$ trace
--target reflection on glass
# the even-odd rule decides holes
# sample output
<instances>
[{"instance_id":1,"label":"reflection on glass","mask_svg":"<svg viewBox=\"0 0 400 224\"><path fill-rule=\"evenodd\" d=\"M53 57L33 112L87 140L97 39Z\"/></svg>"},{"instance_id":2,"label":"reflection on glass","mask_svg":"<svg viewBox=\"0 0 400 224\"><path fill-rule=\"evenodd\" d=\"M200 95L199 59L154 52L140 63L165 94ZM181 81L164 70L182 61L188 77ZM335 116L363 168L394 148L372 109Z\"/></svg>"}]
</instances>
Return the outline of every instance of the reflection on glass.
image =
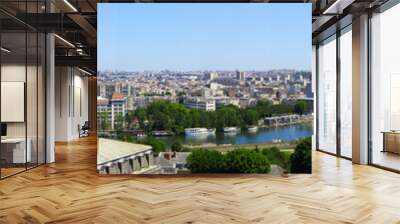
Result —
<instances>
[{"instance_id":1,"label":"reflection on glass","mask_svg":"<svg viewBox=\"0 0 400 224\"><path fill-rule=\"evenodd\" d=\"M318 134L318 145L319 149L332 153L336 153L336 44L335 35L331 38L325 43L320 45L318 49L318 55L319 59L318 63L318 87L320 91L318 91Z\"/></svg>"},{"instance_id":2,"label":"reflection on glass","mask_svg":"<svg viewBox=\"0 0 400 224\"><path fill-rule=\"evenodd\" d=\"M31 158L30 143L26 141L26 124L24 115L25 105L26 73L26 38L25 33L2 33L1 38L1 43L3 48L6 47L10 51L2 51L1 64L1 121L4 129L2 134L1 147L1 171L2 177L8 176L25 170L26 162L30 162Z\"/></svg>"},{"instance_id":3,"label":"reflection on glass","mask_svg":"<svg viewBox=\"0 0 400 224\"><path fill-rule=\"evenodd\" d=\"M37 137L38 141L37 145L38 149L38 154L37 159L38 164L42 164L45 163L45 98L45 59L46 56L45 51L45 35L39 32L38 37L38 63L37 67L38 71L37 81L38 99L37 97L38 103L38 115L38 124L37 122L38 128L38 135Z\"/></svg>"},{"instance_id":4,"label":"reflection on glass","mask_svg":"<svg viewBox=\"0 0 400 224\"><path fill-rule=\"evenodd\" d=\"M340 138L341 146L341 155L350 158L352 157L352 33L350 29L349 31L341 35L340 40L340 98L340 108L341 134Z\"/></svg>"},{"instance_id":5,"label":"reflection on glass","mask_svg":"<svg viewBox=\"0 0 400 224\"><path fill-rule=\"evenodd\" d=\"M38 69L37 64L38 60L37 53L37 47L38 37L36 32L28 32L27 35L27 83L27 97L26 101L27 105L27 141L29 145L31 153L30 154L30 160L27 164L27 168L33 167L37 165L37 152L38 148L37 139L37 83Z\"/></svg>"}]
</instances>

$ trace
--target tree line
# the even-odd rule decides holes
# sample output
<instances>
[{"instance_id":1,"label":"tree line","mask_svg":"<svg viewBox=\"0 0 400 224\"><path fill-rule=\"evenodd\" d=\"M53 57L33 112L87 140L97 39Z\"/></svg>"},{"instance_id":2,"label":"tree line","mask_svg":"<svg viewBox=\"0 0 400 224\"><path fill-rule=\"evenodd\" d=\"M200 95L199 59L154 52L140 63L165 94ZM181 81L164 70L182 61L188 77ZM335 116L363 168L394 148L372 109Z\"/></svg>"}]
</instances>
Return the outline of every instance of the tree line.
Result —
<instances>
[{"instance_id":1,"label":"tree line","mask_svg":"<svg viewBox=\"0 0 400 224\"><path fill-rule=\"evenodd\" d=\"M299 101L295 104L273 104L269 101L263 100L260 101L254 106L246 108L240 108L234 105L230 105L218 108L214 111L206 111L195 109L188 109L182 104L160 100L152 103L146 108L139 108L133 111L128 112L125 118L127 129L141 129L147 132L154 130L161 130L170 131L176 134L183 134L185 128L203 127L208 128L216 128L219 132L225 127L232 127L230 126L243 127L257 125L259 120L265 117L287 114L304 114L306 110L306 105L304 101Z\"/></svg>"}]
</instances>

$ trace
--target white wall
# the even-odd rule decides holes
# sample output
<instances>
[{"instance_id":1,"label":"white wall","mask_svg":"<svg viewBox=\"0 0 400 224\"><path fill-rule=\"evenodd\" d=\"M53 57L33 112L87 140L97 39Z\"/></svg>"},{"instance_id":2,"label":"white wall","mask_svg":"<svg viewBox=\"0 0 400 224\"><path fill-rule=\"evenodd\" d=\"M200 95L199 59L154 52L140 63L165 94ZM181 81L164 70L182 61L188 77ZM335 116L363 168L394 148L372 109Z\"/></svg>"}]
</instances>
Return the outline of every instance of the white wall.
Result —
<instances>
[{"instance_id":1,"label":"white wall","mask_svg":"<svg viewBox=\"0 0 400 224\"><path fill-rule=\"evenodd\" d=\"M55 98L55 141L70 141L79 138L78 125L83 125L88 119L88 78L82 75L85 75L75 68L67 67L56 67Z\"/></svg>"}]
</instances>

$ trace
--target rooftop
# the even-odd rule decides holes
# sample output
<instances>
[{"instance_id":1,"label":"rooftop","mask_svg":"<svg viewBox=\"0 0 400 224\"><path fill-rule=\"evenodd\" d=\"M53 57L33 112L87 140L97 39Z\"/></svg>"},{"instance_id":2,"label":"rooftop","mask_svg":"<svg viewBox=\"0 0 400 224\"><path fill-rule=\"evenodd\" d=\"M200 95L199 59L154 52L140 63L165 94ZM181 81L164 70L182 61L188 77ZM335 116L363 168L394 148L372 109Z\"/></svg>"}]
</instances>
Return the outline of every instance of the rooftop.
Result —
<instances>
[{"instance_id":1,"label":"rooftop","mask_svg":"<svg viewBox=\"0 0 400 224\"><path fill-rule=\"evenodd\" d=\"M114 100L124 100L124 96L120 93L114 92L112 95L111 99Z\"/></svg>"},{"instance_id":2,"label":"rooftop","mask_svg":"<svg viewBox=\"0 0 400 224\"><path fill-rule=\"evenodd\" d=\"M138 144L108 139L102 138L98 138L98 143L97 164L103 164L116 160L140 153L143 153L152 149L152 147L147 145Z\"/></svg>"},{"instance_id":3,"label":"rooftop","mask_svg":"<svg viewBox=\"0 0 400 224\"><path fill-rule=\"evenodd\" d=\"M108 99L100 96L97 96L97 105L108 105L109 101Z\"/></svg>"}]
</instances>

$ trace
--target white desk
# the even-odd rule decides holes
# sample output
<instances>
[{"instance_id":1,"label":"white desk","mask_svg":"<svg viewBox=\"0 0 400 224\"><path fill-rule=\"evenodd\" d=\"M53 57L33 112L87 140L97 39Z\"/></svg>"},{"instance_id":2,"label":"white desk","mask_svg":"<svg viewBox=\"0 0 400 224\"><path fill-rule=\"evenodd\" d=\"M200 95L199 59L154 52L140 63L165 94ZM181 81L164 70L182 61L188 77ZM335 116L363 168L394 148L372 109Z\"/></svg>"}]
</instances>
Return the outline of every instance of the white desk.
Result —
<instances>
[{"instance_id":1,"label":"white desk","mask_svg":"<svg viewBox=\"0 0 400 224\"><path fill-rule=\"evenodd\" d=\"M25 138L4 138L6 139L1 139L1 141L2 147L6 146L7 148L9 147L13 147L12 150L12 163L22 163L31 162L31 146L32 144L31 139L28 138L26 142L28 143L25 152Z\"/></svg>"}]
</instances>

